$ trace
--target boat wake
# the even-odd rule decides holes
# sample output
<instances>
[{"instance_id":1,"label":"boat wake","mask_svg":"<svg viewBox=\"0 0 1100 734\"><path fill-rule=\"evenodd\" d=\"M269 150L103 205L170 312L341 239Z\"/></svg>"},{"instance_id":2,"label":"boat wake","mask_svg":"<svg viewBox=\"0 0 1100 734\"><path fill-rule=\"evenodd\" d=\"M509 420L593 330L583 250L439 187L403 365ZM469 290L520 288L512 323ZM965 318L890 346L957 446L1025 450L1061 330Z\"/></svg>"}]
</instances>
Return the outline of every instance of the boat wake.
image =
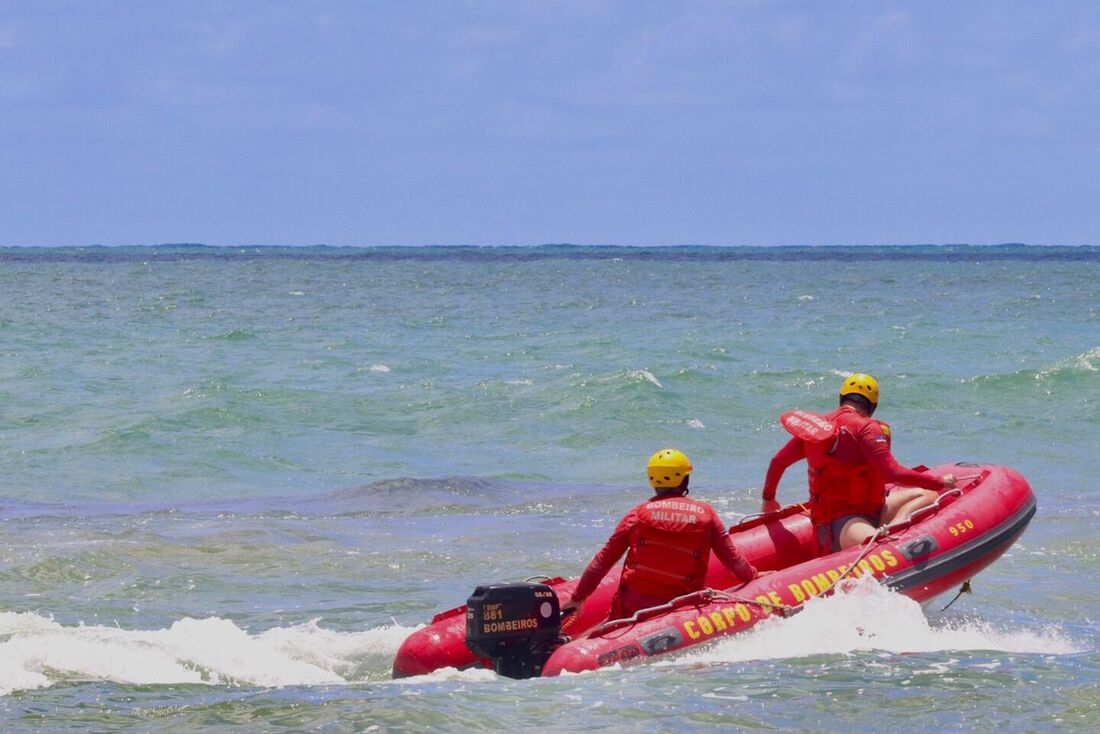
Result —
<instances>
[{"instance_id":1,"label":"boat wake","mask_svg":"<svg viewBox=\"0 0 1100 734\"><path fill-rule=\"evenodd\" d=\"M279 686L341 684L388 678L390 661L403 640L416 629L395 624L358 632L338 632L321 628L316 621L252 634L228 620L215 617L203 619L184 618L166 629L145 631L103 626L64 626L37 613L0 613L0 696L14 691L47 687L62 681L107 681L133 685L184 684Z\"/></svg>"},{"instance_id":2,"label":"boat wake","mask_svg":"<svg viewBox=\"0 0 1100 734\"><path fill-rule=\"evenodd\" d=\"M489 670L444 668L423 676L389 682L390 662L403 641L418 628L392 624L358 632L327 631L315 621L253 634L222 618L182 619L165 629L142 631L95 625L65 626L37 613L0 613L0 695L74 681L105 681L128 685L244 685L271 687L381 682L400 684L455 680L470 682L495 680L497 676ZM715 664L880 651L899 654L953 651L976 651L1070 655L1083 649L1058 629L1001 631L982 621L956 618L930 622L918 603L869 580L835 596L809 599L803 612L791 618L768 620L743 634L723 640L714 646L654 665Z\"/></svg>"}]
</instances>

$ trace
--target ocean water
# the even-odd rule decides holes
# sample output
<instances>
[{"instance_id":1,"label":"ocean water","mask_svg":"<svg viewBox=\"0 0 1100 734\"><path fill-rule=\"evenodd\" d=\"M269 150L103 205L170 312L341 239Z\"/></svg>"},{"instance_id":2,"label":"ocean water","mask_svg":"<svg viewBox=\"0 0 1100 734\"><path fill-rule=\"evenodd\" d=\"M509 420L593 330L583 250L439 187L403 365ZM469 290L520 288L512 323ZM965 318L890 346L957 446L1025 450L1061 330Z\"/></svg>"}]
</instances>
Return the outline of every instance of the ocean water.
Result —
<instances>
[{"instance_id":1,"label":"ocean water","mask_svg":"<svg viewBox=\"0 0 1100 734\"><path fill-rule=\"evenodd\" d=\"M1023 247L785 248L168 248L0 249L0 730L7 732L672 731L1094 731L1100 728L1100 559L1095 540L1100 528L1100 249ZM510 681L486 671L450 671L390 681L391 658L404 638L437 611L460 604L478 583L579 573L625 511L646 496L642 467L653 450L676 445L694 459L693 495L712 502L729 522L756 511L766 462L785 438L776 416L792 406L826 411L847 371L870 371L882 382L881 417L893 425L895 455L907 464L979 461L1012 465L1032 482L1040 508L1025 536L947 611L944 597L924 607L873 586L812 603L805 613L668 662L545 680ZM787 502L804 498L803 474L792 469L779 492Z\"/></svg>"}]
</instances>

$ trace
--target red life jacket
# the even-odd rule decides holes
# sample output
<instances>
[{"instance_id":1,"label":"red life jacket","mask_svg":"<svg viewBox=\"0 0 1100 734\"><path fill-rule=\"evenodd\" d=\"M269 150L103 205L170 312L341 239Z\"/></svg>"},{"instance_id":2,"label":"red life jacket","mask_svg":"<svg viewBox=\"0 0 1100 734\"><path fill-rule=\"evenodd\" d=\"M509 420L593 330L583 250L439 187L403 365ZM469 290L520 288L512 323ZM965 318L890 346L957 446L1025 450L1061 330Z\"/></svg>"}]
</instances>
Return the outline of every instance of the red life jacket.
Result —
<instances>
[{"instance_id":1,"label":"red life jacket","mask_svg":"<svg viewBox=\"0 0 1100 734\"><path fill-rule=\"evenodd\" d=\"M677 495L650 500L637 508L639 523L627 555L620 584L640 594L668 599L703 588L708 565L710 549L710 524L714 511L708 504Z\"/></svg>"},{"instance_id":2,"label":"red life jacket","mask_svg":"<svg viewBox=\"0 0 1100 734\"><path fill-rule=\"evenodd\" d=\"M803 440L807 460L812 523L821 525L848 514L877 515L885 504L885 480L868 462L853 463L836 458L837 451L844 443L850 454L860 432L869 422L880 428L889 441L889 431L882 423L847 406L843 406L824 416L802 411L792 411L783 415L780 420L789 433Z\"/></svg>"}]
</instances>

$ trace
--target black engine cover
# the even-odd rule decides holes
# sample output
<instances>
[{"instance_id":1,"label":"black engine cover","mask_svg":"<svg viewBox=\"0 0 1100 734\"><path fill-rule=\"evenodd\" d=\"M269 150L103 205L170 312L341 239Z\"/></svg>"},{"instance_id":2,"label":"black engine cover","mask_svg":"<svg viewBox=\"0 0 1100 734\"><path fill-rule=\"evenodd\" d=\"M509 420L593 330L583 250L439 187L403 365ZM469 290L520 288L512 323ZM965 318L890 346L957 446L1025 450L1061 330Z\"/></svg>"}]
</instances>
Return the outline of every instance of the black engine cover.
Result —
<instances>
[{"instance_id":1,"label":"black engine cover","mask_svg":"<svg viewBox=\"0 0 1100 734\"><path fill-rule=\"evenodd\" d=\"M493 660L495 672L509 677L522 678L537 676L559 639L561 624L560 606L557 596L551 587L538 583L479 585L467 601L466 644L474 654Z\"/></svg>"}]
</instances>

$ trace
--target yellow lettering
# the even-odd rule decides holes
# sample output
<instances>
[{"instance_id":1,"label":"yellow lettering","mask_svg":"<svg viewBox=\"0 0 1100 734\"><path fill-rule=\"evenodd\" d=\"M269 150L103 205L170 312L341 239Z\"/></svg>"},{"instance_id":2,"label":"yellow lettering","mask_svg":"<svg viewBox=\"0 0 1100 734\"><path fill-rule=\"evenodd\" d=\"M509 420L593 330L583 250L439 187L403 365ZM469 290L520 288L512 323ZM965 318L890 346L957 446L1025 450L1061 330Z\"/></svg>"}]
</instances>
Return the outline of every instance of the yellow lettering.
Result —
<instances>
[{"instance_id":1,"label":"yellow lettering","mask_svg":"<svg viewBox=\"0 0 1100 734\"><path fill-rule=\"evenodd\" d=\"M747 606L740 603L735 606L735 611L742 621L748 622L750 620L751 616L750 612Z\"/></svg>"},{"instance_id":2,"label":"yellow lettering","mask_svg":"<svg viewBox=\"0 0 1100 734\"><path fill-rule=\"evenodd\" d=\"M722 610L726 620L729 626L732 627L736 626L736 613L734 608L727 607Z\"/></svg>"},{"instance_id":3,"label":"yellow lettering","mask_svg":"<svg viewBox=\"0 0 1100 734\"><path fill-rule=\"evenodd\" d=\"M884 550L880 553L886 561L887 565L891 567L895 567L899 564L896 558L890 550Z\"/></svg>"},{"instance_id":4,"label":"yellow lettering","mask_svg":"<svg viewBox=\"0 0 1100 734\"><path fill-rule=\"evenodd\" d=\"M714 629L707 617L701 615L697 620L699 626L703 633L708 636L714 634Z\"/></svg>"},{"instance_id":5,"label":"yellow lettering","mask_svg":"<svg viewBox=\"0 0 1100 734\"><path fill-rule=\"evenodd\" d=\"M839 581L840 577L840 572L835 569L830 569L825 572L831 584L834 584Z\"/></svg>"},{"instance_id":6,"label":"yellow lettering","mask_svg":"<svg viewBox=\"0 0 1100 734\"><path fill-rule=\"evenodd\" d=\"M810 579L805 579L800 582L803 590L811 597L816 595L817 589L814 584Z\"/></svg>"},{"instance_id":7,"label":"yellow lettering","mask_svg":"<svg viewBox=\"0 0 1100 734\"><path fill-rule=\"evenodd\" d=\"M806 598L799 584L789 584L788 588L797 603L804 602Z\"/></svg>"},{"instance_id":8,"label":"yellow lettering","mask_svg":"<svg viewBox=\"0 0 1100 734\"><path fill-rule=\"evenodd\" d=\"M816 588L817 593L824 593L829 589L830 585L824 573L813 575L812 579L813 583Z\"/></svg>"},{"instance_id":9,"label":"yellow lettering","mask_svg":"<svg viewBox=\"0 0 1100 734\"><path fill-rule=\"evenodd\" d=\"M773 604L780 606L784 604L782 599L777 592L773 591L768 591L768 601Z\"/></svg>"},{"instance_id":10,"label":"yellow lettering","mask_svg":"<svg viewBox=\"0 0 1100 734\"><path fill-rule=\"evenodd\" d=\"M691 639L696 640L700 638L700 633L696 627L694 621L689 620L684 622L683 626L685 631Z\"/></svg>"},{"instance_id":11,"label":"yellow lettering","mask_svg":"<svg viewBox=\"0 0 1100 734\"><path fill-rule=\"evenodd\" d=\"M859 562L859 567L864 571L868 573L873 575L873 569L870 563L865 559L864 559Z\"/></svg>"},{"instance_id":12,"label":"yellow lettering","mask_svg":"<svg viewBox=\"0 0 1100 734\"><path fill-rule=\"evenodd\" d=\"M726 630L727 626L722 617L722 614L718 611L714 611L709 614L709 618L713 623L716 630L719 631Z\"/></svg>"},{"instance_id":13,"label":"yellow lettering","mask_svg":"<svg viewBox=\"0 0 1100 734\"><path fill-rule=\"evenodd\" d=\"M886 566L882 559L878 555L872 554L868 559L877 571L881 572L885 570Z\"/></svg>"}]
</instances>

